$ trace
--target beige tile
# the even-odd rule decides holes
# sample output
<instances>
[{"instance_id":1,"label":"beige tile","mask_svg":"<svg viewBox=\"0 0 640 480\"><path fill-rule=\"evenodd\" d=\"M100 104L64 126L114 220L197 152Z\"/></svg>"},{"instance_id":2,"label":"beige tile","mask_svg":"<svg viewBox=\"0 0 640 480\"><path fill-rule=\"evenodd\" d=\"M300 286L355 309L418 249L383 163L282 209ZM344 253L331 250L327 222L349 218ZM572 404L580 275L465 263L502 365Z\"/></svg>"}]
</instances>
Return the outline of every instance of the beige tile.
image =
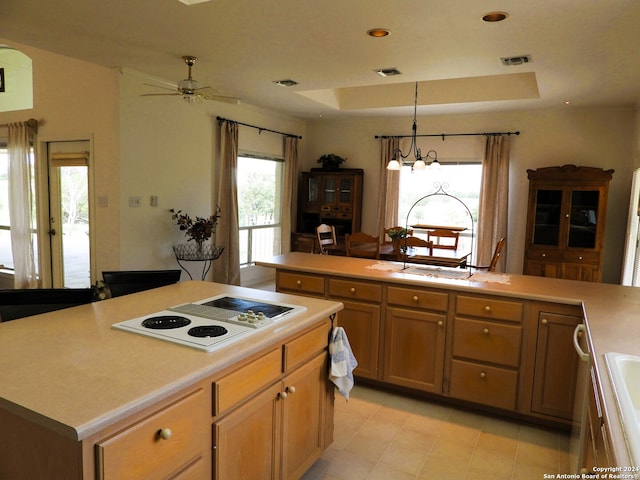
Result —
<instances>
[{"instance_id":1,"label":"beige tile","mask_svg":"<svg viewBox=\"0 0 640 480\"><path fill-rule=\"evenodd\" d=\"M416 477L415 474L408 473L404 471L385 464L377 464L366 479L369 480L415 480Z\"/></svg>"},{"instance_id":2,"label":"beige tile","mask_svg":"<svg viewBox=\"0 0 640 480\"><path fill-rule=\"evenodd\" d=\"M325 475L330 475L334 478L341 480L366 480L369 474L375 468L376 462L371 462L360 456L349 452L340 451L333 459L327 469Z\"/></svg>"}]
</instances>

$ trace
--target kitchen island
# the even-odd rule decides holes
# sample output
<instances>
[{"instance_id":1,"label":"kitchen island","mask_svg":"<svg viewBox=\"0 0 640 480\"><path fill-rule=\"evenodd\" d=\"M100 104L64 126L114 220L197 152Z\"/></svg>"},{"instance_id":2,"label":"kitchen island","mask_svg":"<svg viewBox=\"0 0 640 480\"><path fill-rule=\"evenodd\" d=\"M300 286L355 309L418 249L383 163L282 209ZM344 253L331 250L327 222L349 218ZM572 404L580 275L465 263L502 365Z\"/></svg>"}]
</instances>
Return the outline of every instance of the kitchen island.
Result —
<instances>
[{"instance_id":1,"label":"kitchen island","mask_svg":"<svg viewBox=\"0 0 640 480\"><path fill-rule=\"evenodd\" d=\"M345 308L338 321L344 324L357 357L364 367L356 371L361 378L382 384L402 387L483 408L559 425L571 426L579 362L572 346L576 324L585 323L587 335L582 340L591 353L591 379L595 404L588 414L595 416L582 426L590 430L597 447L584 447L586 465L632 467L604 355L611 351L640 356L640 289L615 285L518 275L479 273L470 276L458 270L403 270L400 263L294 252L259 262L262 266L276 268L276 290L343 301ZM590 459L590 451L599 448L598 460ZM357 345L364 338L366 345Z\"/></svg>"},{"instance_id":2,"label":"kitchen island","mask_svg":"<svg viewBox=\"0 0 640 480\"><path fill-rule=\"evenodd\" d=\"M333 415L333 387L327 376L327 346L333 315L342 308L341 303L198 281L188 282L0 324L0 467L0 478L14 480L25 479L70 480L164 478L187 479L213 478L224 479L241 478L298 478L332 441ZM190 347L111 328L114 323L162 311L171 306L222 294L304 306L307 311L277 322L210 353ZM257 451L253 442L261 442Z\"/></svg>"}]
</instances>

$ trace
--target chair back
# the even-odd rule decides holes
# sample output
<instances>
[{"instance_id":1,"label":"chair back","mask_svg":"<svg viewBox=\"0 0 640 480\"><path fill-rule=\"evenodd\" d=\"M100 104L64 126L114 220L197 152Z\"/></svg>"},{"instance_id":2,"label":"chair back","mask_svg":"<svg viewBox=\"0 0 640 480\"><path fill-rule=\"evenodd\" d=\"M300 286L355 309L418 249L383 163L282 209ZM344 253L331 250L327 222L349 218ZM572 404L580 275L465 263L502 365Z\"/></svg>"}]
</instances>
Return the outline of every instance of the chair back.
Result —
<instances>
[{"instance_id":1,"label":"chair back","mask_svg":"<svg viewBox=\"0 0 640 480\"><path fill-rule=\"evenodd\" d=\"M433 242L425 240L421 238L413 236L408 236L405 238L399 239L399 247L396 253L398 261L402 261L409 258L407 254L408 252L404 251L405 247L408 249L411 248L428 248L427 252L429 256L433 256Z\"/></svg>"},{"instance_id":2,"label":"chair back","mask_svg":"<svg viewBox=\"0 0 640 480\"><path fill-rule=\"evenodd\" d=\"M7 321L58 310L75 306L86 304L96 300L93 288L52 288L50 289L14 289L0 290L0 321Z\"/></svg>"},{"instance_id":3,"label":"chair back","mask_svg":"<svg viewBox=\"0 0 640 480\"><path fill-rule=\"evenodd\" d=\"M356 257L371 258L380 259L380 248L379 237L360 232L356 233L350 234L345 234L346 255Z\"/></svg>"},{"instance_id":4,"label":"chair back","mask_svg":"<svg viewBox=\"0 0 640 480\"><path fill-rule=\"evenodd\" d=\"M111 293L111 297L115 297L138 292L176 283L180 280L181 270L177 269L175 270L157 270L135 271L106 271L102 272L104 282L108 286Z\"/></svg>"},{"instance_id":5,"label":"chair back","mask_svg":"<svg viewBox=\"0 0 640 480\"><path fill-rule=\"evenodd\" d=\"M332 246L336 246L337 242L336 238L335 227L325 224L320 224L316 229L317 238L319 249L321 254L328 254L328 248Z\"/></svg>"},{"instance_id":6,"label":"chair back","mask_svg":"<svg viewBox=\"0 0 640 480\"><path fill-rule=\"evenodd\" d=\"M457 250L459 237L459 232L447 229L435 229L428 231L427 238L429 241L433 241L433 246L436 248L453 250Z\"/></svg>"},{"instance_id":7,"label":"chair back","mask_svg":"<svg viewBox=\"0 0 640 480\"><path fill-rule=\"evenodd\" d=\"M495 270L497 263L499 260L501 256L502 251L506 243L506 238L502 237L499 241L496 246L493 256L490 263L487 270L491 272Z\"/></svg>"}]
</instances>

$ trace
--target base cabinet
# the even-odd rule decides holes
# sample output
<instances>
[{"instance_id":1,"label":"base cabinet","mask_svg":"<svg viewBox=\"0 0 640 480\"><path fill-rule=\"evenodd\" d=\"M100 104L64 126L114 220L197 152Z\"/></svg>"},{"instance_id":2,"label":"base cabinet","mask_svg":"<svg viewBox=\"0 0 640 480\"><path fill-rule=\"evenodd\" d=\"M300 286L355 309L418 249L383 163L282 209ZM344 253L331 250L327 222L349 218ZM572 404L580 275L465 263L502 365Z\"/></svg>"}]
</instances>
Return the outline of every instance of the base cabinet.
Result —
<instances>
[{"instance_id":1,"label":"base cabinet","mask_svg":"<svg viewBox=\"0 0 640 480\"><path fill-rule=\"evenodd\" d=\"M583 453L583 467L580 473L594 473L596 467L604 468L614 466L610 449L606 427L604 421L600 398L598 391L598 387L597 376L593 367L591 367L588 389L587 420L584 450Z\"/></svg>"},{"instance_id":2,"label":"base cabinet","mask_svg":"<svg viewBox=\"0 0 640 480\"><path fill-rule=\"evenodd\" d=\"M582 322L581 311L579 307L549 305L537 305L532 311L532 318L536 323L537 340L536 338L533 380L533 386L531 400L531 413L554 417L567 422L572 420L575 398L575 391L579 360L573 349L573 335L576 325Z\"/></svg>"}]
</instances>

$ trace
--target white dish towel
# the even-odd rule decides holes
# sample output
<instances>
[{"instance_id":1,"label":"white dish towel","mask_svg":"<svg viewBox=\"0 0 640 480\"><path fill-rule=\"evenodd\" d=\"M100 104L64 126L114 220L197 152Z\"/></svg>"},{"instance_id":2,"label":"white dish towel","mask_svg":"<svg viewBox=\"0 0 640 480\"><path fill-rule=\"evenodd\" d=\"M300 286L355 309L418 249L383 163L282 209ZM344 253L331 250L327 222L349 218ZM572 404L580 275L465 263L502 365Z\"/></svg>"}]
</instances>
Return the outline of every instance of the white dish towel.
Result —
<instances>
[{"instance_id":1,"label":"white dish towel","mask_svg":"<svg viewBox=\"0 0 640 480\"><path fill-rule=\"evenodd\" d=\"M344 328L340 327L334 327L329 345L329 350L331 362L329 376L330 380L335 384L338 389L339 393L349 400L349 394L354 384L353 371L358 365L357 361L352 351Z\"/></svg>"}]
</instances>

